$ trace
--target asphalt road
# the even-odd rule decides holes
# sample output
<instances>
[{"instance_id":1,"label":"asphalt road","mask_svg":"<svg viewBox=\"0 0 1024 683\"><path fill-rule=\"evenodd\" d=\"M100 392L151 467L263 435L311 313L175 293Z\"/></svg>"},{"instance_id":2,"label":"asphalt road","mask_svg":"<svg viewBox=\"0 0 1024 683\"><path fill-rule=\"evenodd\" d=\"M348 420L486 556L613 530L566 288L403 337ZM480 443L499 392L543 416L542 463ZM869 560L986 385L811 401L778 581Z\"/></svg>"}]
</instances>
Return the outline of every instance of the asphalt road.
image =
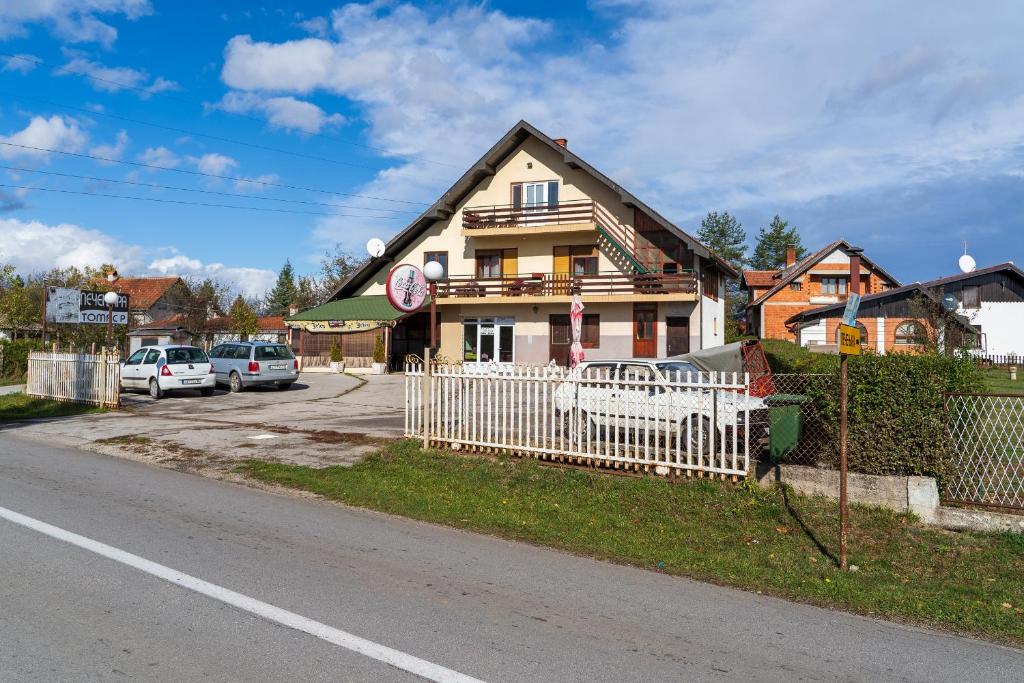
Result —
<instances>
[{"instance_id":1,"label":"asphalt road","mask_svg":"<svg viewBox=\"0 0 1024 683\"><path fill-rule=\"evenodd\" d=\"M120 459L23 440L0 432L0 680L284 680L412 680L415 676L376 657L385 647L445 669L485 680L627 681L632 680L827 680L1024 681L1024 653L1001 646L848 615L364 511L268 493ZM284 625L193 589L184 579L176 585L131 565L149 562L188 574L189 580L294 613L335 634L337 629L372 642L367 655ZM137 556L115 560L10 519L17 513Z\"/></svg>"}]
</instances>

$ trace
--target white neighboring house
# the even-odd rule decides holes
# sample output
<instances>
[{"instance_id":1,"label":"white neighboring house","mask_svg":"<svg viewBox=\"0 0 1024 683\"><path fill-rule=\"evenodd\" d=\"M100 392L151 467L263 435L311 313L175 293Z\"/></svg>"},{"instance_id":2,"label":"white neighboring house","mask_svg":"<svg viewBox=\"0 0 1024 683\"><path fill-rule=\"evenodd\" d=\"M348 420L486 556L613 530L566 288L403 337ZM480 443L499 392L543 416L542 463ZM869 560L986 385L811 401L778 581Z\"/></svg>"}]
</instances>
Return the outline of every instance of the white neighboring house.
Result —
<instances>
[{"instance_id":1,"label":"white neighboring house","mask_svg":"<svg viewBox=\"0 0 1024 683\"><path fill-rule=\"evenodd\" d=\"M921 283L939 299L950 295L957 300L956 313L967 319L982 334L977 355L986 356L1024 356L1024 273L1010 261L970 272Z\"/></svg>"}]
</instances>

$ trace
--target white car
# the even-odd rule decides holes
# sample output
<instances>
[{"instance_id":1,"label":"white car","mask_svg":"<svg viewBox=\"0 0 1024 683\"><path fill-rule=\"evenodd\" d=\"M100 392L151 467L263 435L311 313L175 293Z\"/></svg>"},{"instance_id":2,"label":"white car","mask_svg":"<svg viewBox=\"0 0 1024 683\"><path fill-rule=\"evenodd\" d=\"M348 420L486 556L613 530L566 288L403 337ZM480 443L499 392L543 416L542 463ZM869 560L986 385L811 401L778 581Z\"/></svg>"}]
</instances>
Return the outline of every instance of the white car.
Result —
<instances>
[{"instance_id":1,"label":"white car","mask_svg":"<svg viewBox=\"0 0 1024 683\"><path fill-rule=\"evenodd\" d=\"M175 345L173 346L149 346L138 349L121 364L121 391L134 389L147 391L155 399L161 399L166 391L190 389L198 390L204 396L213 395L216 378L213 366L204 350L191 346Z\"/></svg>"},{"instance_id":2,"label":"white car","mask_svg":"<svg viewBox=\"0 0 1024 683\"><path fill-rule=\"evenodd\" d=\"M691 450L708 455L724 433L727 443L734 433L741 435L749 422L755 422L751 413L767 408L762 399L711 385L706 389L699 386L698 382L708 383L707 372L703 376L697 367L684 361L631 359L583 362L570 372L554 393L554 406L568 424L574 421L569 414L578 409L587 438L610 429L628 432L676 436L680 429L689 440Z\"/></svg>"}]
</instances>

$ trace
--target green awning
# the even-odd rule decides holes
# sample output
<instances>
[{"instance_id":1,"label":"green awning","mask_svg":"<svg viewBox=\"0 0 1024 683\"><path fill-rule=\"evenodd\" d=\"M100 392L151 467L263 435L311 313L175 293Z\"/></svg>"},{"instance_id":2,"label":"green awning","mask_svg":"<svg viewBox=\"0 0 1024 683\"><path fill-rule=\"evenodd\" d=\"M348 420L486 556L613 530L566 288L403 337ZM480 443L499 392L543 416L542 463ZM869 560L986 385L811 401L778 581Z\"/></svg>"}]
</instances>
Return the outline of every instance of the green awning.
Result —
<instances>
[{"instance_id":1,"label":"green awning","mask_svg":"<svg viewBox=\"0 0 1024 683\"><path fill-rule=\"evenodd\" d=\"M285 318L285 322L293 327L297 327L316 332L347 332L365 330L391 325L408 314L394 308L385 295L364 295L347 299L333 300Z\"/></svg>"}]
</instances>

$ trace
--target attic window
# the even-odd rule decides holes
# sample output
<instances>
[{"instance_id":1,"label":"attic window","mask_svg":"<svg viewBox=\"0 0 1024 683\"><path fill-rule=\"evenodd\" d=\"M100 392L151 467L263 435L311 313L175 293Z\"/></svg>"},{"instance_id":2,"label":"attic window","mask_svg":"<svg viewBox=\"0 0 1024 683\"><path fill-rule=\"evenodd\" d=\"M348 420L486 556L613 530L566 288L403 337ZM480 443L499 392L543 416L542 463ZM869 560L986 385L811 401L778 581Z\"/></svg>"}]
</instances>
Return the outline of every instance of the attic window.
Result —
<instances>
[{"instance_id":1,"label":"attic window","mask_svg":"<svg viewBox=\"0 0 1024 683\"><path fill-rule=\"evenodd\" d=\"M802 283L798 281L797 281L790 283L789 288L792 291L801 291L802 287Z\"/></svg>"},{"instance_id":2,"label":"attic window","mask_svg":"<svg viewBox=\"0 0 1024 683\"><path fill-rule=\"evenodd\" d=\"M526 168L528 169L532 169L533 167L533 163L531 162L527 162L526 164Z\"/></svg>"}]
</instances>

